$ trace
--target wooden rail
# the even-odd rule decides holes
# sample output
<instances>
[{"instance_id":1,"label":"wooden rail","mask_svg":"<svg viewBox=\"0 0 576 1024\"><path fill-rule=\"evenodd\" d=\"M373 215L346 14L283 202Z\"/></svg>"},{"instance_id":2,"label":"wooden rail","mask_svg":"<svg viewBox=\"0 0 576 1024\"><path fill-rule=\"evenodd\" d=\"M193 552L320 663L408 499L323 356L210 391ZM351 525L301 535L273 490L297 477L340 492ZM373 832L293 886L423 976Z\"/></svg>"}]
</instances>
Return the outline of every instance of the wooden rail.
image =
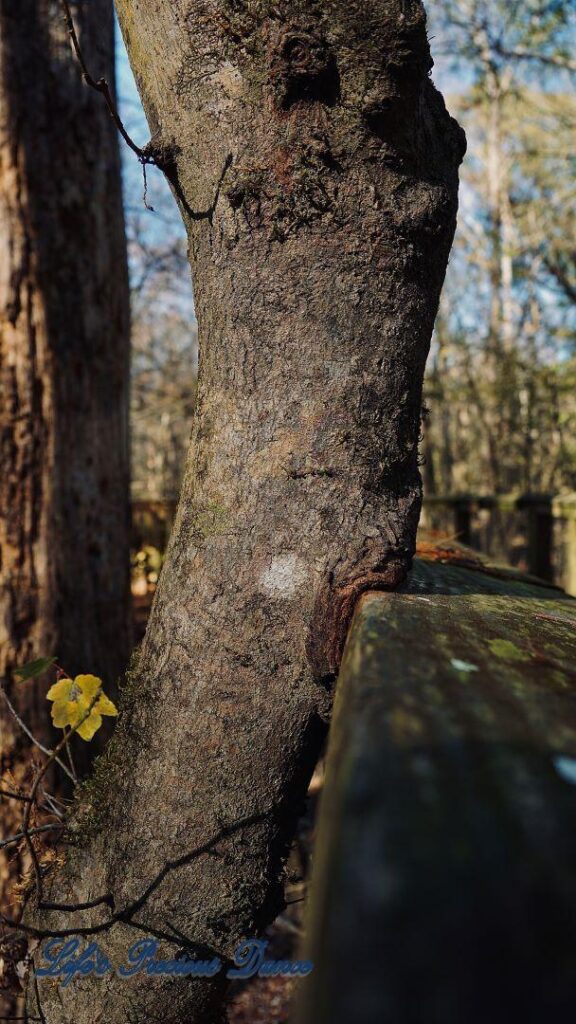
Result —
<instances>
[{"instance_id":1,"label":"wooden rail","mask_svg":"<svg viewBox=\"0 0 576 1024\"><path fill-rule=\"evenodd\" d=\"M424 509L445 508L450 510L453 518L453 528L458 541L465 545L474 546L473 527L474 517L479 510L492 510L506 513L519 512L525 513L527 518L527 559L529 572L545 580L554 581L554 523L563 519L566 524L565 542L566 562L564 585L568 593L576 595L576 494L556 496L548 494L494 495L456 494L452 495L431 495L424 498Z\"/></svg>"},{"instance_id":2,"label":"wooden rail","mask_svg":"<svg viewBox=\"0 0 576 1024\"><path fill-rule=\"evenodd\" d=\"M315 962L314 972L303 982L298 1024L531 1024L572 1019L576 1006L576 604L559 590L521 580L518 575L418 561L408 583L396 593L368 593L359 604L350 632L338 684L317 839L306 956Z\"/></svg>"}]
</instances>

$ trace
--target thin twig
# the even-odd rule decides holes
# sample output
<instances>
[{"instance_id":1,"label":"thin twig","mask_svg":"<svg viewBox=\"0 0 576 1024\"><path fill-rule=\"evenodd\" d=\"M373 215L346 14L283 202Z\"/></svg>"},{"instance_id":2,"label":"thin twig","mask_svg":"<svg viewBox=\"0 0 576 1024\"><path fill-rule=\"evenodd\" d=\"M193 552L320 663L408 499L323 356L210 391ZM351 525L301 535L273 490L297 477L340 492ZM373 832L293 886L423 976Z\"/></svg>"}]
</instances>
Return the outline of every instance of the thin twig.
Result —
<instances>
[{"instance_id":1,"label":"thin twig","mask_svg":"<svg viewBox=\"0 0 576 1024\"><path fill-rule=\"evenodd\" d=\"M141 161L142 170L143 178L143 195L142 197L145 208L151 212L155 212L154 208L148 201L148 183L147 172L146 167L147 161Z\"/></svg>"},{"instance_id":2,"label":"thin twig","mask_svg":"<svg viewBox=\"0 0 576 1024\"><path fill-rule=\"evenodd\" d=\"M255 814L227 825L223 825L219 831L211 839L180 857L173 860L167 860L164 866L140 896L122 912L117 915L119 920L124 920L126 916L130 917L144 906L151 896L161 884L169 873L190 863L201 855L210 853L218 843L234 834L241 828L260 823L265 819L265 813Z\"/></svg>"},{"instance_id":3,"label":"thin twig","mask_svg":"<svg viewBox=\"0 0 576 1024\"><path fill-rule=\"evenodd\" d=\"M51 764L58 760L58 755L68 743L70 738L90 716L101 695L101 685L94 696L85 713L75 725L67 732L65 731L63 737L54 749L38 773L33 783L29 794L31 802L25 805L22 821L22 830L24 834L24 838L32 860L36 882L38 904L40 908L43 900L43 892L41 868L30 834L29 826L32 807L36 800L36 796L40 783L45 776Z\"/></svg>"},{"instance_id":4,"label":"thin twig","mask_svg":"<svg viewBox=\"0 0 576 1024\"><path fill-rule=\"evenodd\" d=\"M41 1001L34 960L35 959L31 958L33 976L35 993L38 1011L40 1015L40 1019L43 1024L47 1024L46 1018L43 1010Z\"/></svg>"},{"instance_id":5,"label":"thin twig","mask_svg":"<svg viewBox=\"0 0 576 1024\"><path fill-rule=\"evenodd\" d=\"M103 95L113 120L124 141L143 163L153 163L154 159L133 141L127 131L119 115L107 81L103 78L96 80L90 73L86 64L79 42L68 0L61 0L66 25L73 49L80 65L83 77L87 85Z\"/></svg>"},{"instance_id":6,"label":"thin twig","mask_svg":"<svg viewBox=\"0 0 576 1024\"><path fill-rule=\"evenodd\" d=\"M70 745L68 741L70 736L73 735L69 732L65 731L66 741L65 747L71 771L73 775L76 783L78 780L74 762Z\"/></svg>"},{"instance_id":7,"label":"thin twig","mask_svg":"<svg viewBox=\"0 0 576 1024\"><path fill-rule=\"evenodd\" d=\"M105 78L95 79L89 72L79 41L68 0L61 0L64 17L71 44L81 69L85 83L103 96L114 124L128 147L134 152L141 164L143 172L144 187L143 200L145 208L154 213L154 209L147 201L148 189L146 170L146 165L157 163L153 154L148 150L137 145L127 131L120 116L109 86Z\"/></svg>"},{"instance_id":8,"label":"thin twig","mask_svg":"<svg viewBox=\"0 0 576 1024\"><path fill-rule=\"evenodd\" d=\"M106 894L92 900L81 903L73 904L65 904L47 901L43 901L42 905L42 909L49 910L53 910L70 913L96 908L101 905L106 905L114 911L115 907L114 898L112 894Z\"/></svg>"},{"instance_id":9,"label":"thin twig","mask_svg":"<svg viewBox=\"0 0 576 1024\"><path fill-rule=\"evenodd\" d=\"M47 824L30 829L26 832L22 831L0 841L0 850L10 845L18 842L22 839L26 837L26 835L31 836L57 829L61 829L65 827L64 822Z\"/></svg>"},{"instance_id":10,"label":"thin twig","mask_svg":"<svg viewBox=\"0 0 576 1024\"><path fill-rule=\"evenodd\" d=\"M54 752L42 745L31 732L18 714L10 701L2 684L0 684L0 692L9 710L19 726L38 749L47 756L50 757ZM74 784L75 780L65 763L57 757L53 761L64 771Z\"/></svg>"},{"instance_id":11,"label":"thin twig","mask_svg":"<svg viewBox=\"0 0 576 1024\"><path fill-rule=\"evenodd\" d=\"M16 800L22 802L30 802L30 798L24 795L8 791L0 788L0 797L4 797Z\"/></svg>"},{"instance_id":12,"label":"thin twig","mask_svg":"<svg viewBox=\"0 0 576 1024\"><path fill-rule=\"evenodd\" d=\"M51 794L44 792L43 797L44 803L38 803L38 807L42 810L45 810L59 818L61 821L65 819L65 815L58 805L58 804L54 799Z\"/></svg>"},{"instance_id":13,"label":"thin twig","mask_svg":"<svg viewBox=\"0 0 576 1024\"><path fill-rule=\"evenodd\" d=\"M533 61L571 72L576 72L576 62L567 57L559 55L539 53L519 47L515 49L509 50L496 43L496 49L501 56L508 60L518 59L523 60Z\"/></svg>"}]
</instances>

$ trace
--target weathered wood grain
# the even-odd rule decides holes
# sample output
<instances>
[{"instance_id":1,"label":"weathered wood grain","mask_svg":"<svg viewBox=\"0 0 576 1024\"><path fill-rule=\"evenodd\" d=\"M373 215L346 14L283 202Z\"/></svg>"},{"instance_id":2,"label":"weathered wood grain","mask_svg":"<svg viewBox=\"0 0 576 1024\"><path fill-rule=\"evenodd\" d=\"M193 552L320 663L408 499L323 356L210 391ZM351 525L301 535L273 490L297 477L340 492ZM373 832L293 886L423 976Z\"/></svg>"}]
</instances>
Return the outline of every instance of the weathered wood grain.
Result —
<instances>
[{"instance_id":1,"label":"weathered wood grain","mask_svg":"<svg viewBox=\"0 0 576 1024\"><path fill-rule=\"evenodd\" d=\"M306 985L300 1019L303 1024L425 1024L559 1020L576 1008L576 602L557 591L466 569L420 561L400 592L365 595L354 618L339 680L318 841L308 951L316 966Z\"/></svg>"}]
</instances>

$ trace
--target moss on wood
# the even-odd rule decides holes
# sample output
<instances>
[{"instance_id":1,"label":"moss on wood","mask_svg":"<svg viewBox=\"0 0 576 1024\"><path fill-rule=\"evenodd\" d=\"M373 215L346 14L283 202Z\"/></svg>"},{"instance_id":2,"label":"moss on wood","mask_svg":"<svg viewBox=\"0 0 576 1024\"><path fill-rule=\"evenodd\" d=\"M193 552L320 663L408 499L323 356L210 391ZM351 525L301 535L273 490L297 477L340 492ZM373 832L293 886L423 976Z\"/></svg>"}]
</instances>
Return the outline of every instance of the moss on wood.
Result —
<instances>
[{"instance_id":1,"label":"moss on wood","mask_svg":"<svg viewBox=\"0 0 576 1024\"><path fill-rule=\"evenodd\" d=\"M338 684L318 842L308 953L316 964L302 1008L301 1024L374 1024L378 1022L444 1024L562 1019L576 1003L576 602L556 590L465 568L419 561L406 584L397 593L365 595L352 625Z\"/></svg>"}]
</instances>

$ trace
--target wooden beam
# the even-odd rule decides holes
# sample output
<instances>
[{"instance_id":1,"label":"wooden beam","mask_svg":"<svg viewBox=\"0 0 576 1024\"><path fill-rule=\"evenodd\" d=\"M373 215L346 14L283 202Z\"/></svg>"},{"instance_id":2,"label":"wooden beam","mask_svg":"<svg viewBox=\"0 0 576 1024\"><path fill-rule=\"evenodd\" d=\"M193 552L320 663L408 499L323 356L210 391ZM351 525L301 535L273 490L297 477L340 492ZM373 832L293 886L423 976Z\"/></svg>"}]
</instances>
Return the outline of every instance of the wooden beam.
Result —
<instances>
[{"instance_id":1,"label":"wooden beam","mask_svg":"<svg viewBox=\"0 0 576 1024\"><path fill-rule=\"evenodd\" d=\"M366 594L355 614L339 678L317 842L307 952L316 967L303 985L299 1024L507 1024L570 1019L576 1006L576 602L559 591L487 572L419 561L401 592Z\"/></svg>"}]
</instances>

